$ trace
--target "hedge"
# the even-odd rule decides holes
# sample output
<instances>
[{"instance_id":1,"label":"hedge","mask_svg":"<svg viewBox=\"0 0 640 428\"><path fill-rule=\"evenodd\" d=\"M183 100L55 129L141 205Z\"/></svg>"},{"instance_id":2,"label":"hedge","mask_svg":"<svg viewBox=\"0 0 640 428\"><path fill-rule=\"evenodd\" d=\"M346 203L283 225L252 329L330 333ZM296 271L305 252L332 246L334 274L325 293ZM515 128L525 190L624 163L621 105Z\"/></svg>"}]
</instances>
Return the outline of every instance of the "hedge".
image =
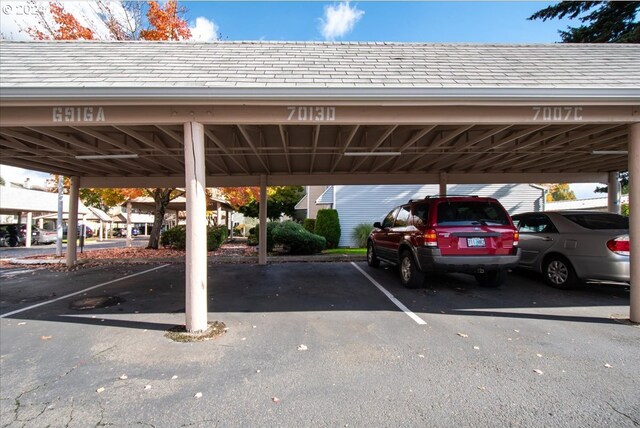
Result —
<instances>
[{"instance_id":1,"label":"hedge","mask_svg":"<svg viewBox=\"0 0 640 428\"><path fill-rule=\"evenodd\" d=\"M186 246L186 228L184 225L180 225L169 229L162 233L160 241L161 245L165 247L169 247L178 250L185 250ZM228 232L225 226L214 226L207 228L207 251L214 251L218 249L226 239Z\"/></svg>"},{"instance_id":2,"label":"hedge","mask_svg":"<svg viewBox=\"0 0 640 428\"><path fill-rule=\"evenodd\" d=\"M303 227L308 231L312 233L314 233L315 228L316 220L311 218L305 218L303 223Z\"/></svg>"},{"instance_id":3,"label":"hedge","mask_svg":"<svg viewBox=\"0 0 640 428\"><path fill-rule=\"evenodd\" d=\"M267 251L269 252L273 251L274 246L273 233L274 229L278 223L276 222L267 222ZM259 245L259 226L261 225L257 225L250 229L249 232L248 245L253 245L251 246Z\"/></svg>"},{"instance_id":4,"label":"hedge","mask_svg":"<svg viewBox=\"0 0 640 428\"><path fill-rule=\"evenodd\" d=\"M322 209L318 211L315 225L314 234L322 236L326 239L326 247L330 249L337 248L341 234L341 230L337 210L333 209Z\"/></svg>"},{"instance_id":5,"label":"hedge","mask_svg":"<svg viewBox=\"0 0 640 428\"><path fill-rule=\"evenodd\" d=\"M308 231L301 225L292 221L285 221L276 225L273 230L273 239L276 244L281 245L290 254L299 255L314 254L323 250L326 245L326 241L324 237L316 235Z\"/></svg>"}]
</instances>

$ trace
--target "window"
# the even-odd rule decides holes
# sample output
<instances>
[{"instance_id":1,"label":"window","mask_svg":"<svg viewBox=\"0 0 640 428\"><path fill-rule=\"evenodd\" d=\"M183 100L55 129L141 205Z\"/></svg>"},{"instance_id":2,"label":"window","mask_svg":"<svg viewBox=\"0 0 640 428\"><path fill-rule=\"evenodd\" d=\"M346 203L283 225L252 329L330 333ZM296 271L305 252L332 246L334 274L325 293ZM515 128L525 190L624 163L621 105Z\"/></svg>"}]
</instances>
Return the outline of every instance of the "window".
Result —
<instances>
[{"instance_id":1,"label":"window","mask_svg":"<svg viewBox=\"0 0 640 428\"><path fill-rule=\"evenodd\" d=\"M517 226L520 233L558 233L556 228L551 221L546 215L536 215L534 216L528 216L520 219Z\"/></svg>"},{"instance_id":2,"label":"window","mask_svg":"<svg viewBox=\"0 0 640 428\"><path fill-rule=\"evenodd\" d=\"M394 222L394 227L406 227L409 225L410 211L410 206L405 206L401 207L398 213L395 223Z\"/></svg>"},{"instance_id":3,"label":"window","mask_svg":"<svg viewBox=\"0 0 640 428\"><path fill-rule=\"evenodd\" d=\"M413 211L412 224L417 227L419 227L427 223L428 217L429 205L422 203L414 205Z\"/></svg>"},{"instance_id":4,"label":"window","mask_svg":"<svg viewBox=\"0 0 640 428\"><path fill-rule=\"evenodd\" d=\"M389 228L393 226L394 220L398 212L399 208L395 208L395 209L388 213L386 217L384 219L382 224L382 228Z\"/></svg>"},{"instance_id":5,"label":"window","mask_svg":"<svg viewBox=\"0 0 640 428\"><path fill-rule=\"evenodd\" d=\"M629 219L620 215L608 213L573 213L571 214L561 214L567 219L585 228L593 230L604 230L625 229L629 229Z\"/></svg>"},{"instance_id":6,"label":"window","mask_svg":"<svg viewBox=\"0 0 640 428\"><path fill-rule=\"evenodd\" d=\"M471 201L461 201L459 202L443 202L438 205L437 214L437 224L445 226L463 226L484 224L489 225L510 225L509 217L501 206L497 203L493 202Z\"/></svg>"}]
</instances>

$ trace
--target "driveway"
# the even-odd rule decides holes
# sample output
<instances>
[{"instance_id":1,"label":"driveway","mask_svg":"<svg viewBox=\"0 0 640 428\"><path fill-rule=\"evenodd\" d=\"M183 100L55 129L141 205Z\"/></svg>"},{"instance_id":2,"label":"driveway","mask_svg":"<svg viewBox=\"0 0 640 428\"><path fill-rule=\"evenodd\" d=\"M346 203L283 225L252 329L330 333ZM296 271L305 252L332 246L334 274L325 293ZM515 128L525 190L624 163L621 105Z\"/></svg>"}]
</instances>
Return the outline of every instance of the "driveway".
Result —
<instances>
[{"instance_id":1,"label":"driveway","mask_svg":"<svg viewBox=\"0 0 640 428\"><path fill-rule=\"evenodd\" d=\"M371 269L364 264L338 263L290 263L267 265L210 265L210 320L224 321L230 330L219 339L198 343L175 343L163 337L164 329L184 322L184 265L104 266L63 273L41 270L14 273L1 279L0 314L18 312L0 319L1 419L4 426L203 426L599 426L634 427L640 423L639 329L610 318L628 313L628 290L602 287L560 292L542 285L535 276L515 274L502 289L480 289L470 276L444 276L434 279L429 290L402 289L392 269ZM68 309L75 298L101 295L118 296L125 301L111 308L80 311ZM71 297L63 296L94 286L99 287ZM302 343L309 349L297 350Z\"/></svg>"}]
</instances>

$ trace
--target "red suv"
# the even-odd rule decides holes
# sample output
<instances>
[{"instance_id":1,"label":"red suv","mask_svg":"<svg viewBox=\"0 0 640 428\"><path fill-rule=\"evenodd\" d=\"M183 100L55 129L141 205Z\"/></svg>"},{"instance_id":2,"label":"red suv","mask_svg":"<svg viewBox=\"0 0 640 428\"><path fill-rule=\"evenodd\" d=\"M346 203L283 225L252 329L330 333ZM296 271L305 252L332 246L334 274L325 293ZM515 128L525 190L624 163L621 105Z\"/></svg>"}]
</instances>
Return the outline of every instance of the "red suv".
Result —
<instances>
[{"instance_id":1,"label":"red suv","mask_svg":"<svg viewBox=\"0 0 640 428\"><path fill-rule=\"evenodd\" d=\"M410 200L407 204L394 208L384 219L382 223L376 222L368 240L367 259L369 266L377 267L381 261L399 265L401 281L408 289L423 286L425 272L456 272L473 274L481 286L498 287L506 278L507 270L517 267L520 257L518 245L519 235L508 213L496 199L472 196L456 196L452 197L431 197L420 200Z\"/></svg>"}]
</instances>

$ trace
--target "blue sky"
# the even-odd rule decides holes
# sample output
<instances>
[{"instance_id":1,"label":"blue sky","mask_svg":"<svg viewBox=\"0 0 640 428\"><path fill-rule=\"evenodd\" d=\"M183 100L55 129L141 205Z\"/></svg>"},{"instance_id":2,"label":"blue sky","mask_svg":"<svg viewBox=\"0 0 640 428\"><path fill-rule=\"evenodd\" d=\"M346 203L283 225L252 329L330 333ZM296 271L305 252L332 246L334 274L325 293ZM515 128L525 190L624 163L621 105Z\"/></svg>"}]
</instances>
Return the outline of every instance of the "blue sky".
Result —
<instances>
[{"instance_id":1,"label":"blue sky","mask_svg":"<svg viewBox=\"0 0 640 428\"><path fill-rule=\"evenodd\" d=\"M363 13L351 30L335 40L356 41L494 42L516 43L521 42L559 42L558 29L564 29L570 20L527 21L530 15L550 4L550 2L398 2L351 1L349 7ZM320 27L327 7L338 6L338 2L218 2L192 1L182 3L187 7L189 20L202 16L216 24L224 39L235 40L324 40Z\"/></svg>"}]
</instances>

